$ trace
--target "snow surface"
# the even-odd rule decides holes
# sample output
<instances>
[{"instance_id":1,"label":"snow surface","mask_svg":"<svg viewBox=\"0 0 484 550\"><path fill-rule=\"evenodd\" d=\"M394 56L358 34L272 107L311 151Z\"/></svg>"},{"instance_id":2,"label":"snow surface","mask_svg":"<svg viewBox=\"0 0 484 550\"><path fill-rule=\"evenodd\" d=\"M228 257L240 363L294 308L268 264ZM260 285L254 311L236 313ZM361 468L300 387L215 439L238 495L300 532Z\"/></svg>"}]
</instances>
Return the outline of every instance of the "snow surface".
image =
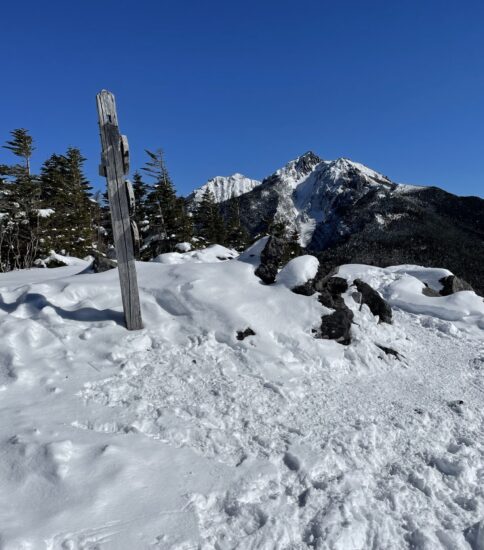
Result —
<instances>
[{"instance_id":1,"label":"snow surface","mask_svg":"<svg viewBox=\"0 0 484 550\"><path fill-rule=\"evenodd\" d=\"M152 260L153 262L167 264L180 264L188 262L203 263L210 263L224 261L236 258L238 257L238 252L233 249L229 249L220 245L214 244L204 249L182 252L165 253L158 256Z\"/></svg>"},{"instance_id":2,"label":"snow surface","mask_svg":"<svg viewBox=\"0 0 484 550\"><path fill-rule=\"evenodd\" d=\"M182 243L178 243L175 247L178 252L187 252L191 250L192 249L192 245L188 242L183 242Z\"/></svg>"},{"instance_id":3,"label":"snow surface","mask_svg":"<svg viewBox=\"0 0 484 550\"><path fill-rule=\"evenodd\" d=\"M98 274L86 272L87 262L56 269L36 269L0 275L0 395L3 421L0 425L0 546L2 550L73 549L278 549L481 549L484 531L484 411L484 356L482 299L469 291L435 299L422 296L423 278L433 281L440 275L411 265L383 269L359 265L341 267L338 274L351 280L357 275L376 287L393 304L394 324L378 324L366 306L361 307L352 299L353 287L344 296L355 314L350 346L313 338L322 314L329 313L315 297L296 295L282 284L261 285L251 261L203 261L189 251L182 263L163 261L137 264L145 329L128 333L122 325L117 269ZM250 327L256 334L239 341L235 332ZM386 354L375 344L395 348L402 360ZM204 255L215 259L218 253L211 249Z\"/></svg>"}]
</instances>

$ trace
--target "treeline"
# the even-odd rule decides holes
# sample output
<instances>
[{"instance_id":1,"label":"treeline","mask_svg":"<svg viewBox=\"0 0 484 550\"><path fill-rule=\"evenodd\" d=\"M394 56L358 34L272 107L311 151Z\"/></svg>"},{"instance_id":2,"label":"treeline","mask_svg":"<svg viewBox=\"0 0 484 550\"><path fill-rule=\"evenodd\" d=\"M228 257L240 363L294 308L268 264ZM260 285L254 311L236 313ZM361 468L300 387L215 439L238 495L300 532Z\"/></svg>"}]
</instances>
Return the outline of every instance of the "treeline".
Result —
<instances>
[{"instance_id":1,"label":"treeline","mask_svg":"<svg viewBox=\"0 0 484 550\"><path fill-rule=\"evenodd\" d=\"M13 154L14 163L0 165L0 272L42 265L52 252L83 258L95 252L106 253L112 248L110 216L107 195L93 190L83 171L85 159L78 148L70 147L62 154L53 154L43 164L38 175L31 171L31 159L35 149L33 139L25 128L11 131L11 138L2 146ZM171 179L161 150L147 152L147 163L133 175L133 187L136 203L134 218L140 234L139 259L150 260L161 253L175 251L179 243L188 242L194 249L216 243L243 250L249 237L241 225L236 200L222 213L211 192L207 190L197 205L190 211L186 199L178 195Z\"/></svg>"}]
</instances>

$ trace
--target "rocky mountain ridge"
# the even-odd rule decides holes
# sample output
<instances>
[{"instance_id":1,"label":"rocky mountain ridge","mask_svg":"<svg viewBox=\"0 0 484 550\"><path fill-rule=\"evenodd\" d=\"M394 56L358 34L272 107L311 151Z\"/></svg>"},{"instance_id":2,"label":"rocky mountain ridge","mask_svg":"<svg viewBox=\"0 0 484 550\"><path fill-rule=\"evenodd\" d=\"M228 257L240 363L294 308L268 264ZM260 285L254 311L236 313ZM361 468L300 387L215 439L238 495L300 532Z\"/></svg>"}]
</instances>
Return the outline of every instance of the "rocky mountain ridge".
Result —
<instances>
[{"instance_id":1,"label":"rocky mountain ridge","mask_svg":"<svg viewBox=\"0 0 484 550\"><path fill-rule=\"evenodd\" d=\"M484 293L484 200L477 197L459 197L436 187L422 187L395 183L386 176L359 163L343 158L332 161L324 160L312 152L307 152L278 170L251 188L233 184L229 178L216 178L217 198L223 213L230 198L237 200L242 224L252 237L268 232L274 222L285 227L288 233L295 231L299 234L300 244L309 252L317 255L328 270L343 263L362 263L381 266L409 263L449 269L469 281L478 292Z\"/></svg>"}]
</instances>

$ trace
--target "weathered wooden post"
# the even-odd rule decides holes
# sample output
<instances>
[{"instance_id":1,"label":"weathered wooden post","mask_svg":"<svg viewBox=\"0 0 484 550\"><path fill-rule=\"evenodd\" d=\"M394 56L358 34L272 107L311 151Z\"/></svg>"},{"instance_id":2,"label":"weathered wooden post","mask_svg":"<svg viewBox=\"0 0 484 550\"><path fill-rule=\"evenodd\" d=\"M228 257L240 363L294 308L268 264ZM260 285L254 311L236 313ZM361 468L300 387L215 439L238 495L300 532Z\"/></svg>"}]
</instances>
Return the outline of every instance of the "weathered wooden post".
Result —
<instances>
[{"instance_id":1,"label":"weathered wooden post","mask_svg":"<svg viewBox=\"0 0 484 550\"><path fill-rule=\"evenodd\" d=\"M107 183L114 241L116 252L125 320L128 330L142 329L142 322L135 264L134 247L137 230L130 217L134 207L134 199L129 183L125 178L129 171L129 152L127 138L120 135L119 130L114 95L105 89L96 95L102 150L100 174L107 178Z\"/></svg>"}]
</instances>

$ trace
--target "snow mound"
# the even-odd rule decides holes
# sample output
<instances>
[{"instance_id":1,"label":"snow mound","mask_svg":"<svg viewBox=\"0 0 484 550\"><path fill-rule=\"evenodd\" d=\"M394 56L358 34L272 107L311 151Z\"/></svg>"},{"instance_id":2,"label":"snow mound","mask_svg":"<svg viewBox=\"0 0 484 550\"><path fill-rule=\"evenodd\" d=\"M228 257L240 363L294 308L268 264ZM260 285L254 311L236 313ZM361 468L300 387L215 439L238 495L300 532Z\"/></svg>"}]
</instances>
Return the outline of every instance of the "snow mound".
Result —
<instances>
[{"instance_id":1,"label":"snow mound","mask_svg":"<svg viewBox=\"0 0 484 550\"><path fill-rule=\"evenodd\" d=\"M421 301L422 277L432 281L439 275L411 265L383 269L359 265L341 266L338 276L365 279L395 305L393 325L380 324L366 306L360 307L350 287L343 297L354 314L351 346L313 338L322 316L330 312L313 296L296 295L285 284L261 285L250 262L216 260L218 254L233 254L220 246L164 257L161 262L136 263L145 329L131 333L124 329L117 269L97 274L85 272L85 264L0 274L0 390L3 421L0 425L0 537L2 549L97 548L101 550L249 548L259 549L320 548L363 550L367 548L466 548L478 541L482 530L484 451L483 439L484 355L479 297L470 292ZM304 257L285 270L309 277L316 263ZM430 304L460 313L458 321L450 321ZM250 328L255 335L238 341L237 333ZM400 358L386 352L391 347Z\"/></svg>"},{"instance_id":2,"label":"snow mound","mask_svg":"<svg viewBox=\"0 0 484 550\"><path fill-rule=\"evenodd\" d=\"M192 245L190 243L186 242L182 242L175 245L176 250L179 252L188 252L192 249Z\"/></svg>"},{"instance_id":3,"label":"snow mound","mask_svg":"<svg viewBox=\"0 0 484 550\"><path fill-rule=\"evenodd\" d=\"M76 257L66 255L57 253L54 251L50 251L49 255L43 259L37 259L34 263L36 267L41 267L45 268L48 267L50 263L56 264L60 264L64 266L80 266L87 267L92 261L92 257L88 257L84 259L80 259Z\"/></svg>"},{"instance_id":4,"label":"snow mound","mask_svg":"<svg viewBox=\"0 0 484 550\"><path fill-rule=\"evenodd\" d=\"M303 256L297 257L288 262L278 274L276 278L276 283L285 286L290 289L295 288L304 284L315 277L319 266L319 262L316 257L309 255L305 255Z\"/></svg>"},{"instance_id":5,"label":"snow mound","mask_svg":"<svg viewBox=\"0 0 484 550\"><path fill-rule=\"evenodd\" d=\"M471 291L462 291L448 296L430 297L426 296L422 293L426 283L435 290L439 290L442 285L438 282L441 278L453 274L445 269L431 268L409 265L381 268L363 265L346 265L339 268L338 275L346 278L350 284L354 279L359 278L365 281L379 291L392 307L397 307L404 311L447 321L457 322L456 325L467 331L484 329L484 299Z\"/></svg>"},{"instance_id":6,"label":"snow mound","mask_svg":"<svg viewBox=\"0 0 484 550\"><path fill-rule=\"evenodd\" d=\"M211 263L224 261L237 258L239 254L236 250L230 249L220 245L214 244L204 249L182 252L163 253L152 260L152 262L166 264L181 264L189 262L194 263ZM185 245L189 243L181 243Z\"/></svg>"},{"instance_id":7,"label":"snow mound","mask_svg":"<svg viewBox=\"0 0 484 550\"><path fill-rule=\"evenodd\" d=\"M238 260L244 262L253 264L258 266L260 264L262 251L263 251L267 243L269 236L265 236L259 239L248 248L239 255Z\"/></svg>"}]
</instances>

